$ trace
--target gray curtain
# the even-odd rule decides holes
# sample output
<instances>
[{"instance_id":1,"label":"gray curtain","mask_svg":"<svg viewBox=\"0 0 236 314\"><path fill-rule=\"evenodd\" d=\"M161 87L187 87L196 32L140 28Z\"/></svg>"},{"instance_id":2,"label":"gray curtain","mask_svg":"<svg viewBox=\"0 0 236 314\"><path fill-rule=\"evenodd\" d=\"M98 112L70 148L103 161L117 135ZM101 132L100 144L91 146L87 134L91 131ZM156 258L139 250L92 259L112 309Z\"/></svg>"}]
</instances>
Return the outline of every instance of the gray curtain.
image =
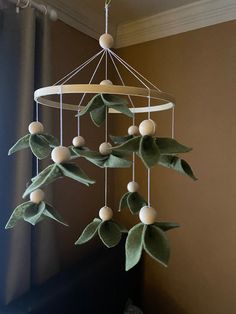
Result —
<instances>
[{"instance_id":1,"label":"gray curtain","mask_svg":"<svg viewBox=\"0 0 236 314\"><path fill-rule=\"evenodd\" d=\"M16 206L23 202L21 196L28 182L34 173L34 161L30 152L26 151L17 153L13 156L7 157L8 149L15 143L17 139L28 132L28 125L34 118L34 108L33 93L35 89L49 84L50 64L50 22L45 16L40 16L32 9L26 9L17 14L14 7L0 11L0 137L0 227L0 305L6 304L31 289L32 285L42 283L58 271L59 267L58 263L54 225L48 221L40 223L35 229L24 222L20 222L13 230L4 230L5 225L11 213ZM42 117L41 113L41 119L49 131L51 117L46 114Z\"/></svg>"}]
</instances>

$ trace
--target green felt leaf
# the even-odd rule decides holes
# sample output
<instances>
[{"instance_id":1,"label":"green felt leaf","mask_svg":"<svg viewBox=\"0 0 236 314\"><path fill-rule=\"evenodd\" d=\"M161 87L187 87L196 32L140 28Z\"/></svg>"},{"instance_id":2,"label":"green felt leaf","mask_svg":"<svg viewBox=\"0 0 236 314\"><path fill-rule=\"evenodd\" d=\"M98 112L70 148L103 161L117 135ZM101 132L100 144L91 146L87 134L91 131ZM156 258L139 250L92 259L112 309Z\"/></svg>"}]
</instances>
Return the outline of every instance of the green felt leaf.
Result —
<instances>
[{"instance_id":1,"label":"green felt leaf","mask_svg":"<svg viewBox=\"0 0 236 314\"><path fill-rule=\"evenodd\" d=\"M163 231L167 231L175 228L179 228L180 226L179 224L171 222L157 222L153 224L155 225L155 226L163 230Z\"/></svg>"},{"instance_id":2,"label":"green felt leaf","mask_svg":"<svg viewBox=\"0 0 236 314\"><path fill-rule=\"evenodd\" d=\"M52 135L51 134L43 133L44 134L40 134L40 137L44 138L52 148L56 147L60 145L60 143L58 139Z\"/></svg>"},{"instance_id":3,"label":"green felt leaf","mask_svg":"<svg viewBox=\"0 0 236 314\"><path fill-rule=\"evenodd\" d=\"M197 180L197 178L194 174L189 164L184 160L176 156L168 155L162 155L159 160L158 163L159 165L172 169L181 173L188 176L194 180Z\"/></svg>"},{"instance_id":4,"label":"green felt leaf","mask_svg":"<svg viewBox=\"0 0 236 314\"><path fill-rule=\"evenodd\" d=\"M141 139L141 136L136 136L138 137L133 137L133 138L125 142L118 146L114 147L113 146L113 151L123 151L131 153L139 151L139 147Z\"/></svg>"},{"instance_id":5,"label":"green felt leaf","mask_svg":"<svg viewBox=\"0 0 236 314\"><path fill-rule=\"evenodd\" d=\"M43 202L38 203L40 204L34 204L34 206L26 208L24 214L24 219L27 223L28 222L34 226L40 221L42 220L42 217L41 217L45 208L45 203Z\"/></svg>"},{"instance_id":6,"label":"green felt leaf","mask_svg":"<svg viewBox=\"0 0 236 314\"><path fill-rule=\"evenodd\" d=\"M128 234L125 245L126 257L126 271L130 270L132 268L138 263L140 259L142 254L143 244L143 234L145 230L146 226L144 224L140 223L136 225L128 232Z\"/></svg>"},{"instance_id":7,"label":"green felt leaf","mask_svg":"<svg viewBox=\"0 0 236 314\"><path fill-rule=\"evenodd\" d=\"M57 164L61 171L63 175L67 177L77 181L88 186L91 184L94 184L95 182L94 180L89 178L85 172L75 164L69 163L64 163L62 164Z\"/></svg>"},{"instance_id":8,"label":"green felt leaf","mask_svg":"<svg viewBox=\"0 0 236 314\"><path fill-rule=\"evenodd\" d=\"M127 198L127 204L131 212L134 214L138 213L143 206L147 205L147 203L141 196L138 192L129 193L129 194Z\"/></svg>"},{"instance_id":9,"label":"green felt leaf","mask_svg":"<svg viewBox=\"0 0 236 314\"><path fill-rule=\"evenodd\" d=\"M106 113L107 107L103 105L103 106L100 107L90 112L90 115L93 122L97 127L101 126L101 124L105 121L106 117Z\"/></svg>"},{"instance_id":10,"label":"green felt leaf","mask_svg":"<svg viewBox=\"0 0 236 314\"><path fill-rule=\"evenodd\" d=\"M115 246L120 242L121 238L121 231L117 224L116 224L112 221L104 221L99 225L98 232L100 238L106 247L110 248Z\"/></svg>"},{"instance_id":11,"label":"green felt leaf","mask_svg":"<svg viewBox=\"0 0 236 314\"><path fill-rule=\"evenodd\" d=\"M129 108L125 105L109 105L109 107L117 111L122 113L127 116L132 118L133 116L133 114Z\"/></svg>"},{"instance_id":12,"label":"green felt leaf","mask_svg":"<svg viewBox=\"0 0 236 314\"><path fill-rule=\"evenodd\" d=\"M84 108L83 107L79 113L80 116L84 116L83 115L92 111L105 105L104 104L104 103L102 99L100 94L98 94L94 96Z\"/></svg>"},{"instance_id":13,"label":"green felt leaf","mask_svg":"<svg viewBox=\"0 0 236 314\"><path fill-rule=\"evenodd\" d=\"M158 147L155 141L155 139L150 136L146 135L141 138L139 151L139 155L143 162L147 168L150 168L157 164L158 161L160 156L160 152Z\"/></svg>"},{"instance_id":14,"label":"green felt leaf","mask_svg":"<svg viewBox=\"0 0 236 314\"><path fill-rule=\"evenodd\" d=\"M32 153L40 160L45 158L48 157L51 151L51 148L49 144L42 136L37 134L32 134L29 139L29 143Z\"/></svg>"},{"instance_id":15,"label":"green felt leaf","mask_svg":"<svg viewBox=\"0 0 236 314\"><path fill-rule=\"evenodd\" d=\"M25 149L29 147L29 142L30 134L28 134L26 135L21 138L12 146L8 152L8 155L10 155L18 151Z\"/></svg>"},{"instance_id":16,"label":"green felt leaf","mask_svg":"<svg viewBox=\"0 0 236 314\"><path fill-rule=\"evenodd\" d=\"M127 228L123 225L117 222L112 221L114 222L113 223L117 225L120 230L121 233L127 233L128 232Z\"/></svg>"},{"instance_id":17,"label":"green felt leaf","mask_svg":"<svg viewBox=\"0 0 236 314\"><path fill-rule=\"evenodd\" d=\"M24 203L23 203L16 207L13 212L8 221L5 227L5 229L9 229L14 227L19 220L23 219L24 213L26 209L34 207L35 204L33 202L29 201Z\"/></svg>"},{"instance_id":18,"label":"green felt leaf","mask_svg":"<svg viewBox=\"0 0 236 314\"><path fill-rule=\"evenodd\" d=\"M101 94L101 98L103 102L105 105L110 107L111 106L128 105L128 103L127 99L116 95L108 94Z\"/></svg>"},{"instance_id":19,"label":"green felt leaf","mask_svg":"<svg viewBox=\"0 0 236 314\"><path fill-rule=\"evenodd\" d=\"M122 136L114 136L110 135L110 137L114 144L121 144L133 138L133 137L132 135Z\"/></svg>"},{"instance_id":20,"label":"green felt leaf","mask_svg":"<svg viewBox=\"0 0 236 314\"><path fill-rule=\"evenodd\" d=\"M73 150L76 155L81 157L93 159L98 160L104 160L108 157L102 155L98 152L92 151L88 149L83 149L75 147L70 148Z\"/></svg>"},{"instance_id":21,"label":"green felt leaf","mask_svg":"<svg viewBox=\"0 0 236 314\"><path fill-rule=\"evenodd\" d=\"M144 246L145 251L153 258L164 266L167 266L170 254L170 249L168 239L164 231L154 225L148 225L144 234L143 244Z\"/></svg>"},{"instance_id":22,"label":"green felt leaf","mask_svg":"<svg viewBox=\"0 0 236 314\"><path fill-rule=\"evenodd\" d=\"M35 177L32 179L32 183L31 184L26 190L23 195L23 199L24 198L36 189L41 188L56 180L57 178L62 177L62 173L59 167L58 168L58 164L54 164L50 165L41 172Z\"/></svg>"},{"instance_id":23,"label":"green felt leaf","mask_svg":"<svg viewBox=\"0 0 236 314\"><path fill-rule=\"evenodd\" d=\"M86 227L79 238L75 243L75 245L80 245L85 243L92 239L96 234L99 226L102 222L100 219L94 219L93 222L92 222L88 225Z\"/></svg>"},{"instance_id":24,"label":"green felt leaf","mask_svg":"<svg viewBox=\"0 0 236 314\"><path fill-rule=\"evenodd\" d=\"M179 143L174 139L168 138L156 138L156 142L159 148L161 154L164 155L180 153L186 153L192 150L192 148L190 148Z\"/></svg>"},{"instance_id":25,"label":"green felt leaf","mask_svg":"<svg viewBox=\"0 0 236 314\"><path fill-rule=\"evenodd\" d=\"M45 205L45 209L43 213L43 215L54 220L63 225L68 227L68 225L58 211L55 210L50 204L46 203Z\"/></svg>"},{"instance_id":26,"label":"green felt leaf","mask_svg":"<svg viewBox=\"0 0 236 314\"><path fill-rule=\"evenodd\" d=\"M129 206L128 205L127 200L130 194L130 192L128 192L124 194L121 198L119 204L119 211L120 211L125 208Z\"/></svg>"},{"instance_id":27,"label":"green felt leaf","mask_svg":"<svg viewBox=\"0 0 236 314\"><path fill-rule=\"evenodd\" d=\"M131 166L132 162L128 160L120 158L112 154L111 153L105 162L104 161L103 167L112 168L127 168Z\"/></svg>"}]
</instances>

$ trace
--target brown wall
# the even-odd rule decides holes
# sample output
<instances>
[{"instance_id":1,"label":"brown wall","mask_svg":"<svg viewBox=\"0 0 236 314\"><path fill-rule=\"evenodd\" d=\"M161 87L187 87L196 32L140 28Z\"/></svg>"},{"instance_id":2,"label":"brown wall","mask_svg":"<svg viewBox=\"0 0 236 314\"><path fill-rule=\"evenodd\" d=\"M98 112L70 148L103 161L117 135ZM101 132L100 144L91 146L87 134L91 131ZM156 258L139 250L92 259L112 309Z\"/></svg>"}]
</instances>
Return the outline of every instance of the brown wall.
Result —
<instances>
[{"instance_id":1,"label":"brown wall","mask_svg":"<svg viewBox=\"0 0 236 314\"><path fill-rule=\"evenodd\" d=\"M172 252L169 268L165 269L145 255L144 262L143 285L143 300L144 312L148 314L179 314L223 314L236 312L236 300L235 296L236 284L236 249L236 203L235 182L236 172L235 163L236 147L235 143L236 125L235 121L236 113L235 99L236 89L236 39L235 35L236 21L233 21L118 50L119 54L162 89L175 95L177 101L176 114L176 138L187 145L191 146L195 149L184 157L194 168L199 181L193 182L188 178L175 173L170 170L157 167L152 171L152 204L158 211L160 219L180 222L181 229L169 232ZM114 183L114 199L116 206L130 178L130 171L115 171L116 179ZM170 136L170 113L159 113L152 116L158 123L158 134ZM124 134L127 126L131 123L120 117L114 117L113 134ZM143 166L138 162L137 177L145 196L146 191L145 172ZM120 218L130 226L135 220L126 211Z\"/></svg>"}]
</instances>

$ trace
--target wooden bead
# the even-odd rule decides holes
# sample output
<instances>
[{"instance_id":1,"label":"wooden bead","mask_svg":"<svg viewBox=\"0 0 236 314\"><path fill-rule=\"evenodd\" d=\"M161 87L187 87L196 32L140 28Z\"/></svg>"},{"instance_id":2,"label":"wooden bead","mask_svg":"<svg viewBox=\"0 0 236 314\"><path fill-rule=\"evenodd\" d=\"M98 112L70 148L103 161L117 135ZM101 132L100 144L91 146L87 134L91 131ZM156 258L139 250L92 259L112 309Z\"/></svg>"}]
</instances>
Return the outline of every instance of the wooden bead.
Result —
<instances>
[{"instance_id":1,"label":"wooden bead","mask_svg":"<svg viewBox=\"0 0 236 314\"><path fill-rule=\"evenodd\" d=\"M133 181L132 181L130 182L129 182L127 186L127 190L132 193L135 192L137 192L139 188L139 184L137 182Z\"/></svg>"},{"instance_id":2,"label":"wooden bead","mask_svg":"<svg viewBox=\"0 0 236 314\"><path fill-rule=\"evenodd\" d=\"M70 152L68 148L63 146L58 146L53 149L51 155L52 160L56 163L61 163L66 162L70 160L71 156Z\"/></svg>"},{"instance_id":3,"label":"wooden bead","mask_svg":"<svg viewBox=\"0 0 236 314\"><path fill-rule=\"evenodd\" d=\"M156 130L156 124L153 120L149 119L147 120L145 120L140 123L139 127L139 131L142 136L149 135L149 136L153 136L155 134Z\"/></svg>"},{"instance_id":4,"label":"wooden bead","mask_svg":"<svg viewBox=\"0 0 236 314\"><path fill-rule=\"evenodd\" d=\"M106 33L102 35L101 35L99 39L99 43L102 48L105 49L109 49L113 47L114 41L113 37L110 34Z\"/></svg>"},{"instance_id":5,"label":"wooden bead","mask_svg":"<svg viewBox=\"0 0 236 314\"><path fill-rule=\"evenodd\" d=\"M77 136L73 138L72 143L74 147L83 147L85 144L85 139L81 136Z\"/></svg>"},{"instance_id":6,"label":"wooden bead","mask_svg":"<svg viewBox=\"0 0 236 314\"><path fill-rule=\"evenodd\" d=\"M99 150L100 154L105 155L103 156L108 155L112 153L112 146L109 142L105 142L103 143L99 146Z\"/></svg>"},{"instance_id":7,"label":"wooden bead","mask_svg":"<svg viewBox=\"0 0 236 314\"><path fill-rule=\"evenodd\" d=\"M100 85L113 85L112 81L108 80L104 80L100 82Z\"/></svg>"},{"instance_id":8,"label":"wooden bead","mask_svg":"<svg viewBox=\"0 0 236 314\"><path fill-rule=\"evenodd\" d=\"M143 207L142 207L139 213L139 218L141 222L147 225L154 224L157 218L157 214L156 210L152 207L145 206Z\"/></svg>"},{"instance_id":9,"label":"wooden bead","mask_svg":"<svg viewBox=\"0 0 236 314\"><path fill-rule=\"evenodd\" d=\"M139 130L138 126L133 125L129 127L128 130L128 134L134 136L140 135L139 134Z\"/></svg>"},{"instance_id":10,"label":"wooden bead","mask_svg":"<svg viewBox=\"0 0 236 314\"><path fill-rule=\"evenodd\" d=\"M100 219L104 221L111 220L113 216L113 212L112 209L106 206L102 207L99 211L99 215Z\"/></svg>"},{"instance_id":11,"label":"wooden bead","mask_svg":"<svg viewBox=\"0 0 236 314\"><path fill-rule=\"evenodd\" d=\"M30 201L36 204L38 204L42 201L44 200L44 196L45 194L43 190L39 189L38 189L34 191L30 194Z\"/></svg>"},{"instance_id":12,"label":"wooden bead","mask_svg":"<svg viewBox=\"0 0 236 314\"><path fill-rule=\"evenodd\" d=\"M32 134L39 134L44 132L44 127L42 123L37 121L33 121L35 122L31 122L28 127L28 129L31 135Z\"/></svg>"}]
</instances>

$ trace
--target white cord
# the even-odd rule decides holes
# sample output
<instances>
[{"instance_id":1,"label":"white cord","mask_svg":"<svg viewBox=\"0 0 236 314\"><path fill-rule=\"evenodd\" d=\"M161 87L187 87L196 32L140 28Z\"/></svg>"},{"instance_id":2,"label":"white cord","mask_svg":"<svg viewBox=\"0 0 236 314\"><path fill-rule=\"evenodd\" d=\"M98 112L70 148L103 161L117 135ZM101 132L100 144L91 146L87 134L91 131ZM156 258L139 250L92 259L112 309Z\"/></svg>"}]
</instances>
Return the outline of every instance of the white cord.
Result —
<instances>
[{"instance_id":1,"label":"white cord","mask_svg":"<svg viewBox=\"0 0 236 314\"><path fill-rule=\"evenodd\" d=\"M63 146L63 95L62 84L60 87L60 146Z\"/></svg>"},{"instance_id":2,"label":"white cord","mask_svg":"<svg viewBox=\"0 0 236 314\"><path fill-rule=\"evenodd\" d=\"M78 108L77 124L77 135L80 136L80 117L79 112L80 114L80 109Z\"/></svg>"},{"instance_id":3,"label":"white cord","mask_svg":"<svg viewBox=\"0 0 236 314\"><path fill-rule=\"evenodd\" d=\"M151 186L150 182L151 178L151 173L149 168L148 171L148 207L152 206L150 205L151 191Z\"/></svg>"},{"instance_id":4,"label":"white cord","mask_svg":"<svg viewBox=\"0 0 236 314\"><path fill-rule=\"evenodd\" d=\"M37 100L36 103L36 112L35 117L36 115L36 120L38 123L39 119L39 104ZM36 175L38 175L39 171L39 160L36 156Z\"/></svg>"},{"instance_id":5,"label":"white cord","mask_svg":"<svg viewBox=\"0 0 236 314\"><path fill-rule=\"evenodd\" d=\"M109 5L107 3L105 6L105 32L107 35L108 31L108 21L109 11L109 7L108 9Z\"/></svg>"},{"instance_id":6,"label":"white cord","mask_svg":"<svg viewBox=\"0 0 236 314\"><path fill-rule=\"evenodd\" d=\"M171 135L173 140L175 136L175 107L173 107L172 110L172 116L171 120L172 118L171 129Z\"/></svg>"}]
</instances>

